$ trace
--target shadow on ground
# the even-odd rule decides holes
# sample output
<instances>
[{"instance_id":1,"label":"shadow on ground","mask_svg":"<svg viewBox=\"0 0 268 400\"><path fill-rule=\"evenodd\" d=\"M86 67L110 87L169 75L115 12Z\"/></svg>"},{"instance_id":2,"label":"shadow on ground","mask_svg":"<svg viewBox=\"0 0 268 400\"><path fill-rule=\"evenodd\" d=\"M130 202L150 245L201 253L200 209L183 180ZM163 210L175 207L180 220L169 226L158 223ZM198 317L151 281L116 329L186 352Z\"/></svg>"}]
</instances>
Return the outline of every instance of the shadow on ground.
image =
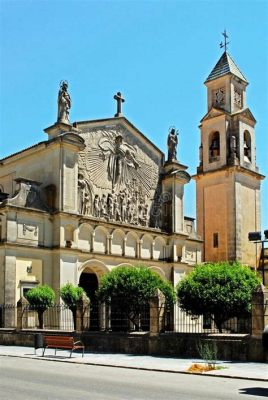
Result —
<instances>
[{"instance_id":1,"label":"shadow on ground","mask_svg":"<svg viewBox=\"0 0 268 400\"><path fill-rule=\"evenodd\" d=\"M240 389L240 394L244 394L258 396L268 397L268 388L254 387L250 387L252 388L246 388Z\"/></svg>"}]
</instances>

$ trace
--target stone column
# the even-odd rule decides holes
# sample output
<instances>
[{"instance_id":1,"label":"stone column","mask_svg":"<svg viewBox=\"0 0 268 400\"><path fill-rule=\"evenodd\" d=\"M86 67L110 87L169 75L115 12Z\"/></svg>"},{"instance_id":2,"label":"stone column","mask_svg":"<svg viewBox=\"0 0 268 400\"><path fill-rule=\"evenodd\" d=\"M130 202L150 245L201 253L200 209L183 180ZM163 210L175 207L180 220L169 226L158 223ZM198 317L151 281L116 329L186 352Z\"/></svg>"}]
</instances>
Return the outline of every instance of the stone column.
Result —
<instances>
[{"instance_id":1,"label":"stone column","mask_svg":"<svg viewBox=\"0 0 268 400\"><path fill-rule=\"evenodd\" d=\"M151 245L151 257L149 258L154 259L154 251L155 241L153 241Z\"/></svg>"},{"instance_id":2,"label":"stone column","mask_svg":"<svg viewBox=\"0 0 268 400\"><path fill-rule=\"evenodd\" d=\"M164 217L165 221L163 221L167 226L168 232L183 233L184 227L184 212L183 208L184 190L184 185L188 183L191 179L190 175L186 171L187 167L181 164L177 160L173 160L165 163L164 168L165 175L162 181L162 190L166 195L166 214Z\"/></svg>"},{"instance_id":3,"label":"stone column","mask_svg":"<svg viewBox=\"0 0 268 400\"><path fill-rule=\"evenodd\" d=\"M252 336L254 336L261 337L264 329L265 325L268 324L268 318L267 314L265 317L265 312L266 302L268 298L268 294L265 290L265 289L264 285L260 284L253 293L252 296Z\"/></svg>"},{"instance_id":4,"label":"stone column","mask_svg":"<svg viewBox=\"0 0 268 400\"><path fill-rule=\"evenodd\" d=\"M100 326L100 330L103 331L106 329L106 305L105 303L101 303L99 307L99 316Z\"/></svg>"},{"instance_id":5,"label":"stone column","mask_svg":"<svg viewBox=\"0 0 268 400\"><path fill-rule=\"evenodd\" d=\"M5 258L5 264L4 269L5 267L4 278L4 303L7 304L13 305L15 306L16 302L15 293L16 295L16 257L8 254ZM5 309L4 322L4 327L14 327L16 324L15 307L10 307Z\"/></svg>"},{"instance_id":6,"label":"stone column","mask_svg":"<svg viewBox=\"0 0 268 400\"><path fill-rule=\"evenodd\" d=\"M17 325L16 329L19 330L20 330L24 329L28 327L27 314L25 310L28 305L29 307L29 303L26 298L22 297L21 297L19 301L17 303Z\"/></svg>"},{"instance_id":7,"label":"stone column","mask_svg":"<svg viewBox=\"0 0 268 400\"><path fill-rule=\"evenodd\" d=\"M106 253L108 254L112 254L112 241L113 235L107 235L107 248Z\"/></svg>"},{"instance_id":8,"label":"stone column","mask_svg":"<svg viewBox=\"0 0 268 400\"><path fill-rule=\"evenodd\" d=\"M156 296L151 299L150 302L150 335L157 335L164 328L165 306L165 299L162 293L158 290L157 291Z\"/></svg>"},{"instance_id":9,"label":"stone column","mask_svg":"<svg viewBox=\"0 0 268 400\"><path fill-rule=\"evenodd\" d=\"M106 330L109 331L111 330L111 305L106 303L105 308L105 320Z\"/></svg>"},{"instance_id":10,"label":"stone column","mask_svg":"<svg viewBox=\"0 0 268 400\"><path fill-rule=\"evenodd\" d=\"M177 248L176 244L173 244L172 247L172 260L175 262L179 261L178 260L177 252Z\"/></svg>"},{"instance_id":11,"label":"stone column","mask_svg":"<svg viewBox=\"0 0 268 400\"><path fill-rule=\"evenodd\" d=\"M91 237L91 242L90 251L93 252L94 252L95 248L94 249L95 245L94 247L95 241L95 232L92 232Z\"/></svg>"},{"instance_id":12,"label":"stone column","mask_svg":"<svg viewBox=\"0 0 268 400\"><path fill-rule=\"evenodd\" d=\"M143 241L141 240L143 239L141 239L137 241L137 258L141 258L141 246Z\"/></svg>"},{"instance_id":13,"label":"stone column","mask_svg":"<svg viewBox=\"0 0 268 400\"><path fill-rule=\"evenodd\" d=\"M90 324L90 310L89 305L90 307L90 301L87 296L83 293L82 297L78 301L76 305L76 328L75 326L76 331L83 331L85 327L89 328Z\"/></svg>"},{"instance_id":14,"label":"stone column","mask_svg":"<svg viewBox=\"0 0 268 400\"><path fill-rule=\"evenodd\" d=\"M125 236L123 240L123 245L122 256L125 256L126 248L126 243L127 239Z\"/></svg>"}]
</instances>

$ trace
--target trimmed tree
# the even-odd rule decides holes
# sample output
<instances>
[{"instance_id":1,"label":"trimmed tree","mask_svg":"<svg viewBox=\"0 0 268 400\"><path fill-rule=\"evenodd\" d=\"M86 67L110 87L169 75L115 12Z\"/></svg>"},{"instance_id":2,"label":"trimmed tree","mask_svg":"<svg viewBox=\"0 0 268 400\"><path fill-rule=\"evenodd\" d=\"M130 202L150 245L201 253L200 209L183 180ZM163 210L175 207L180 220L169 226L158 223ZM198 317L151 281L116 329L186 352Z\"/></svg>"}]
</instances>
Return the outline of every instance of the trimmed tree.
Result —
<instances>
[{"instance_id":1,"label":"trimmed tree","mask_svg":"<svg viewBox=\"0 0 268 400\"><path fill-rule=\"evenodd\" d=\"M39 324L39 328L43 330L43 315L46 310L54 304L55 298L55 293L52 288L46 285L42 285L44 286L39 286L35 288L30 289L26 294L25 296L26 298L29 302L32 307L37 311Z\"/></svg>"},{"instance_id":2,"label":"trimmed tree","mask_svg":"<svg viewBox=\"0 0 268 400\"><path fill-rule=\"evenodd\" d=\"M76 317L77 303L82 297L85 292L83 288L75 286L70 283L68 283L61 287L60 291L60 295L62 299L66 305L71 311L73 316L74 329L76 330Z\"/></svg>"},{"instance_id":3,"label":"trimmed tree","mask_svg":"<svg viewBox=\"0 0 268 400\"><path fill-rule=\"evenodd\" d=\"M121 314L126 316L128 320L134 324L135 329L139 329L139 321L141 312L144 307L148 306L151 298L155 296L157 289L158 289L164 294L167 305L172 305L175 301L175 293L171 285L154 272L145 267L140 266L134 267L123 266L115 269L102 277L100 287L97 293L98 298L101 302L112 303L116 303L117 307Z\"/></svg>"},{"instance_id":4,"label":"trimmed tree","mask_svg":"<svg viewBox=\"0 0 268 400\"><path fill-rule=\"evenodd\" d=\"M215 323L219 331L222 332L222 326L224 322L233 317L249 316L251 311L251 303L252 293L260 282L260 280L253 271L237 262L231 264L227 262L221 262L217 263L207 263L202 265L198 265L190 274L180 281L177 287L177 294L181 307L187 314L197 316L205 314L210 314L211 318Z\"/></svg>"}]
</instances>

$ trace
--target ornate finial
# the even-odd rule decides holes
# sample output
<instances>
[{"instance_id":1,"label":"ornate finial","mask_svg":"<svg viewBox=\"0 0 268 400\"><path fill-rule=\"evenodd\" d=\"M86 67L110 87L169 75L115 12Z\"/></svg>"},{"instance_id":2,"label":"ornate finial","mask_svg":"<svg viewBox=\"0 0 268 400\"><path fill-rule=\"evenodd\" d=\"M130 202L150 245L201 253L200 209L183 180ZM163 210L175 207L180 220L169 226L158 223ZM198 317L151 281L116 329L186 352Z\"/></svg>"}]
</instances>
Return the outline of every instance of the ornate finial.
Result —
<instances>
[{"instance_id":1,"label":"ornate finial","mask_svg":"<svg viewBox=\"0 0 268 400\"><path fill-rule=\"evenodd\" d=\"M68 88L68 83L65 79L60 82L60 89L58 95L58 115L57 122L65 123L66 124L70 124L69 117L69 111L71 107L71 99L69 94L67 90Z\"/></svg>"},{"instance_id":2,"label":"ornate finial","mask_svg":"<svg viewBox=\"0 0 268 400\"><path fill-rule=\"evenodd\" d=\"M113 116L117 117L119 117L123 116L122 111L122 103L126 101L125 100L122 96L121 92L117 92L117 93L118 94L114 95L114 98L117 102L117 113Z\"/></svg>"},{"instance_id":3,"label":"ornate finial","mask_svg":"<svg viewBox=\"0 0 268 400\"><path fill-rule=\"evenodd\" d=\"M227 36L226 30L226 28L222 34L224 37L224 44L222 41L220 44L220 48L223 48L224 47L226 53L227 49L227 45L231 42L227 42L228 34Z\"/></svg>"},{"instance_id":4,"label":"ornate finial","mask_svg":"<svg viewBox=\"0 0 268 400\"><path fill-rule=\"evenodd\" d=\"M167 138L168 154L168 161L177 161L177 154L178 136L179 133L174 126L171 126L169 129L168 140Z\"/></svg>"}]
</instances>

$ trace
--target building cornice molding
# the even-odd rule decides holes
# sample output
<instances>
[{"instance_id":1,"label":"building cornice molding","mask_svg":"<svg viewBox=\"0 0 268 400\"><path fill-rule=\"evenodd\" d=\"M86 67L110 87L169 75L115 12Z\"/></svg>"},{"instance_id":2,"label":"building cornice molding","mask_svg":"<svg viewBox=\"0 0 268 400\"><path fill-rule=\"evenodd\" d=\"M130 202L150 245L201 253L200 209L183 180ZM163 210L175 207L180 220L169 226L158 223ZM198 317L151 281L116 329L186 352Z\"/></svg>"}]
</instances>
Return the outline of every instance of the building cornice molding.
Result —
<instances>
[{"instance_id":1,"label":"building cornice molding","mask_svg":"<svg viewBox=\"0 0 268 400\"><path fill-rule=\"evenodd\" d=\"M192 179L197 180L204 176L216 174L225 172L236 172L245 174L250 175L255 177L259 180L263 180L265 177L265 176L259 173L243 167L238 165L236 166L224 166L219 168L215 170L213 170L202 172L192 175Z\"/></svg>"}]
</instances>

